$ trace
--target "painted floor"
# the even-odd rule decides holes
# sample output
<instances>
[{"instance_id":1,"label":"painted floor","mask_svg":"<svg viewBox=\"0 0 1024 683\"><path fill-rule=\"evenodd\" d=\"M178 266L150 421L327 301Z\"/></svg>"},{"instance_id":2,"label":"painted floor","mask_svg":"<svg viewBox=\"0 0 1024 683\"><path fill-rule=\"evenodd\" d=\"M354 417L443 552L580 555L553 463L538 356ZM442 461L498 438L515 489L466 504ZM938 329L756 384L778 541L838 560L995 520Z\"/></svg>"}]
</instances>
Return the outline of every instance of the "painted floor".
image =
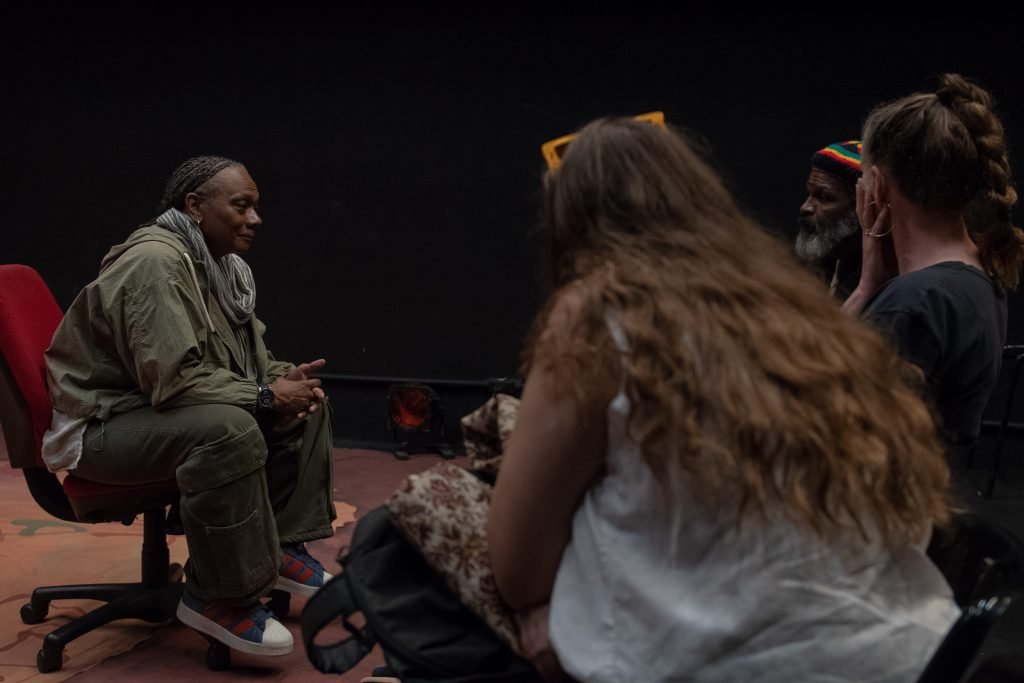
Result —
<instances>
[{"instance_id":1,"label":"painted floor","mask_svg":"<svg viewBox=\"0 0 1024 683\"><path fill-rule=\"evenodd\" d=\"M296 639L296 649L288 656L267 658L232 652L232 669L214 673L205 667L207 644L199 635L175 621L162 626L138 621L115 622L75 641L67 647L62 671L40 675L34 664L44 634L99 603L88 601L53 602L47 621L33 626L23 625L18 612L36 586L70 583L138 581L142 530L141 518L128 528L119 524L71 524L49 518L33 501L20 473L0 460L0 683L65 680L74 676L76 683L118 681L242 680L299 681L321 676L306 659L297 621L305 600L293 597L290 612L284 622ZM334 448L334 498L338 513L334 537L311 543L307 548L331 573L338 573L337 555L350 539L355 519L384 502L406 476L440 462L437 455L415 455L403 462L384 452ZM356 681L384 662L378 650L373 652L356 669L333 680ZM173 561L182 562L188 557L183 536L168 536Z\"/></svg>"}]
</instances>

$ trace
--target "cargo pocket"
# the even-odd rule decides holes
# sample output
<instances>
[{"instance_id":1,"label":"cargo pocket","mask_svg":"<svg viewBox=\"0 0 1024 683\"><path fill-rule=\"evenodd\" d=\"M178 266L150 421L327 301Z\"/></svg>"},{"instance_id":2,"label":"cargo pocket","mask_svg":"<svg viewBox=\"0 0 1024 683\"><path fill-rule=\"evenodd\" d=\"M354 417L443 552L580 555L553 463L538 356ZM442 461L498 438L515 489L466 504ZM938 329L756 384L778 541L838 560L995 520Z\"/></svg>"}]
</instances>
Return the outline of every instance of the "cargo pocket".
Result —
<instances>
[{"instance_id":1,"label":"cargo pocket","mask_svg":"<svg viewBox=\"0 0 1024 683\"><path fill-rule=\"evenodd\" d=\"M215 569L217 587L227 593L221 597L235 597L256 591L278 574L275 558L268 552L265 540L266 530L259 509L255 509L241 522L229 526L205 528L210 548L210 558ZM205 576L211 568L199 567L200 575Z\"/></svg>"},{"instance_id":2,"label":"cargo pocket","mask_svg":"<svg viewBox=\"0 0 1024 683\"><path fill-rule=\"evenodd\" d=\"M178 468L176 475L181 493L181 514L190 555L188 577L191 592L202 599L244 601L256 598L271 587L278 573L279 553L277 533L269 500L265 475L266 445L258 428L253 424L252 428L196 449L185 463Z\"/></svg>"}]
</instances>

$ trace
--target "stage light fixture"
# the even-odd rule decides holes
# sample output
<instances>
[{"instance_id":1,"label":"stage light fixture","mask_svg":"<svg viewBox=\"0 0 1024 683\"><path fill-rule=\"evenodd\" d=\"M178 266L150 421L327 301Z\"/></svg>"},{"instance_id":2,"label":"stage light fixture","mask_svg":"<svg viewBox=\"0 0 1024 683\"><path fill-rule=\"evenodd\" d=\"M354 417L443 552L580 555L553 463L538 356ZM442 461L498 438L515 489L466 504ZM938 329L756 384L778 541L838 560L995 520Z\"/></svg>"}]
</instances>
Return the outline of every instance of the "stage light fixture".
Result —
<instances>
[{"instance_id":1,"label":"stage light fixture","mask_svg":"<svg viewBox=\"0 0 1024 683\"><path fill-rule=\"evenodd\" d=\"M444 442L444 416L442 403L438 394L429 385L418 383L391 384L386 395L387 415L387 429L392 438L397 444L393 451L396 458L403 460L407 459L411 453L424 452L439 452L446 460L455 457L453 449Z\"/></svg>"}]
</instances>

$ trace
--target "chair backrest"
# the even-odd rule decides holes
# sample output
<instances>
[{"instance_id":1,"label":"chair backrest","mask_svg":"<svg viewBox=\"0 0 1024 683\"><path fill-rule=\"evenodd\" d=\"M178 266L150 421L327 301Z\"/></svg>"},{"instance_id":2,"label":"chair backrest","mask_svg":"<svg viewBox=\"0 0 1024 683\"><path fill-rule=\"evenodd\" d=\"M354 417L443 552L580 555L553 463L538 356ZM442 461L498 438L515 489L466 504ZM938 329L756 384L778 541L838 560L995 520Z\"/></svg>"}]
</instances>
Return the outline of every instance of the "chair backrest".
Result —
<instances>
[{"instance_id":1,"label":"chair backrest","mask_svg":"<svg viewBox=\"0 0 1024 683\"><path fill-rule=\"evenodd\" d=\"M946 635L916 683L959 683L972 664L992 626L1005 611L1011 602L1011 598L1004 596L979 601L971 607L965 609Z\"/></svg>"},{"instance_id":2,"label":"chair backrest","mask_svg":"<svg viewBox=\"0 0 1024 683\"><path fill-rule=\"evenodd\" d=\"M957 604L963 607L995 595L1017 595L1024 589L1024 542L1006 528L972 513L961 513L955 517L947 529L936 529L928 549L928 554L952 587Z\"/></svg>"},{"instance_id":3,"label":"chair backrest","mask_svg":"<svg viewBox=\"0 0 1024 683\"><path fill-rule=\"evenodd\" d=\"M12 465L21 468L44 467L41 456L42 437L51 422L51 409L47 391L44 354L62 318L62 312L45 283L36 271L24 265L0 265L0 351L5 365L0 371L0 393L4 394L0 410Z\"/></svg>"}]
</instances>

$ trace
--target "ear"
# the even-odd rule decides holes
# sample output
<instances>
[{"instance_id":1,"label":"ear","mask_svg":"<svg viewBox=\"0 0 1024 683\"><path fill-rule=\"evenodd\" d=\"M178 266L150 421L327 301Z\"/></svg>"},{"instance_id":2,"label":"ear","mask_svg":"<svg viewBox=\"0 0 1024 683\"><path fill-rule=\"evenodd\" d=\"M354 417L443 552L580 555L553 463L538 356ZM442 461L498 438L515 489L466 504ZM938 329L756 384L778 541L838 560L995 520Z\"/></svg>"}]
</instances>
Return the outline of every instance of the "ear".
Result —
<instances>
[{"instance_id":1,"label":"ear","mask_svg":"<svg viewBox=\"0 0 1024 683\"><path fill-rule=\"evenodd\" d=\"M892 179L888 172L880 166L872 166L873 184L873 192L875 201L877 201L880 207L890 203L893 188Z\"/></svg>"},{"instance_id":2,"label":"ear","mask_svg":"<svg viewBox=\"0 0 1024 683\"><path fill-rule=\"evenodd\" d=\"M184 206L186 215L194 221L201 222L202 213L200 208L202 200L198 194L194 192L191 192L185 195Z\"/></svg>"}]
</instances>

